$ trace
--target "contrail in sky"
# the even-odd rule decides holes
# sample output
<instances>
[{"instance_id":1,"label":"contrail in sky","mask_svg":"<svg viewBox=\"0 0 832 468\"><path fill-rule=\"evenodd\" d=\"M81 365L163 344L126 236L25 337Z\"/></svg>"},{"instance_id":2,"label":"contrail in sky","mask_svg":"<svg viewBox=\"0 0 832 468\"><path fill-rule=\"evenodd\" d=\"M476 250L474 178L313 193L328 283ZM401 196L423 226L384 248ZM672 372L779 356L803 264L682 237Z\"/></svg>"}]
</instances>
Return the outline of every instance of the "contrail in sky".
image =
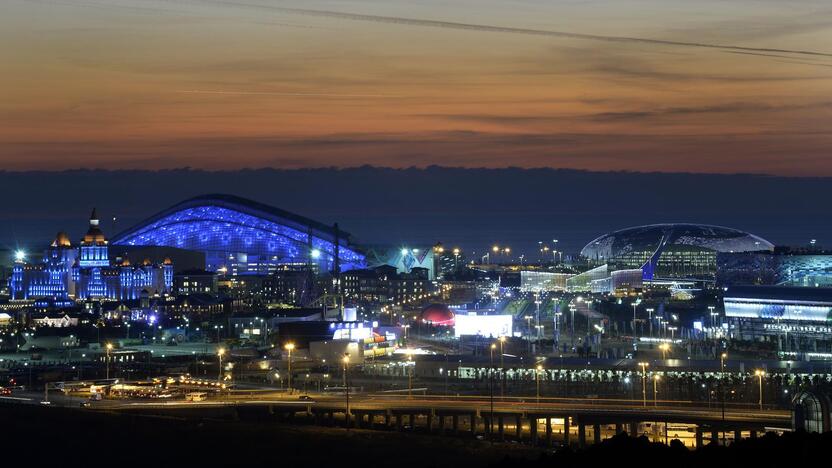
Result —
<instances>
[{"instance_id":1,"label":"contrail in sky","mask_svg":"<svg viewBox=\"0 0 832 468\"><path fill-rule=\"evenodd\" d=\"M335 18L356 21L397 24L425 27L500 33L579 39L598 41L637 43L668 46L690 47L725 50L794 54L810 56L832 57L832 53L818 51L739 46L723 44L678 41L624 36L610 36L547 30L489 25L445 21L402 17L370 15L333 11L283 7L268 5L220 0L199 0L198 3L205 3L219 5L266 10L291 14Z\"/></svg>"},{"instance_id":2,"label":"contrail in sky","mask_svg":"<svg viewBox=\"0 0 832 468\"><path fill-rule=\"evenodd\" d=\"M185 94L199 94L222 95L263 95L299 97L324 97L347 98L396 98L402 96L378 94L348 94L326 93L283 92L267 92L245 91L206 90L180 90L176 93Z\"/></svg>"}]
</instances>

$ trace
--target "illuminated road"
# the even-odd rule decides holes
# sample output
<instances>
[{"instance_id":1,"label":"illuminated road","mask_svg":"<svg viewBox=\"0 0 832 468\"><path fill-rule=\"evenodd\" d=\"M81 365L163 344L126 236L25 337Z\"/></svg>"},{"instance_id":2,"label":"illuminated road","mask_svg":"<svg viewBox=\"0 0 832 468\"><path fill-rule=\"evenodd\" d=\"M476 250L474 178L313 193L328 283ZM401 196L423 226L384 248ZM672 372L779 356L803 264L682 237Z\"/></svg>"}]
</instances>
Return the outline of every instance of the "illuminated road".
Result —
<instances>
[{"instance_id":1,"label":"illuminated road","mask_svg":"<svg viewBox=\"0 0 832 468\"><path fill-rule=\"evenodd\" d=\"M675 421L697 423L721 423L723 419L721 408L695 406L683 403L661 402L656 406L643 406L642 401L622 400L596 400L592 399L561 401L543 400L539 403L528 399L494 400L493 407L494 414L553 415L580 415L585 418L637 420L650 421ZM269 406L302 411L328 411L343 412L346 402L344 395L321 395L307 401L271 392L242 397L238 396L200 402L170 401L112 401L95 403L112 410L127 410L159 408L201 408ZM486 397L439 397L395 395L361 394L349 396L351 411L392 412L408 412L471 413L486 414L491 412L491 401ZM726 408L724 419L726 424L741 424L780 427L789 427L791 423L791 412L781 410L763 410L746 408Z\"/></svg>"}]
</instances>

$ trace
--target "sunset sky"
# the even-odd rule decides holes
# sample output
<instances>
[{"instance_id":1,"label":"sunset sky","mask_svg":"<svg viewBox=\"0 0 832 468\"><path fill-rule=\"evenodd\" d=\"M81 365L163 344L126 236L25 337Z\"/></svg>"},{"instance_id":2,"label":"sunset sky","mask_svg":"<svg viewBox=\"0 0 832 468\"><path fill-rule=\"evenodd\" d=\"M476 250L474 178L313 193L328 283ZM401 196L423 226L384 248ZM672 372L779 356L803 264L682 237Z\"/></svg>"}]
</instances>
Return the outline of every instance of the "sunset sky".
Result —
<instances>
[{"instance_id":1,"label":"sunset sky","mask_svg":"<svg viewBox=\"0 0 832 468\"><path fill-rule=\"evenodd\" d=\"M545 167L598 170L671 171L832 176L832 4L827 0L449 0L213 1L1 0L0 15L0 168L10 170L85 168L195 168L214 169L378 166Z\"/></svg>"}]
</instances>

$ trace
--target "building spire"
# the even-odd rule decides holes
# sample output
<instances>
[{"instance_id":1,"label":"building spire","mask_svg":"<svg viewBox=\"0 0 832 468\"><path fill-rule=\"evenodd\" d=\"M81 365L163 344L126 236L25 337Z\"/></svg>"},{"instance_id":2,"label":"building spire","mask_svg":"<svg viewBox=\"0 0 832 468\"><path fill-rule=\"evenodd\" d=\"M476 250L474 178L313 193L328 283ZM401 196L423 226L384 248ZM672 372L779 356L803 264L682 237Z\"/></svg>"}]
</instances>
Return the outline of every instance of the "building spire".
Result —
<instances>
[{"instance_id":1,"label":"building spire","mask_svg":"<svg viewBox=\"0 0 832 468\"><path fill-rule=\"evenodd\" d=\"M90 216L90 220L89 221L91 226L97 226L99 225L99 221L96 208L93 208Z\"/></svg>"}]
</instances>

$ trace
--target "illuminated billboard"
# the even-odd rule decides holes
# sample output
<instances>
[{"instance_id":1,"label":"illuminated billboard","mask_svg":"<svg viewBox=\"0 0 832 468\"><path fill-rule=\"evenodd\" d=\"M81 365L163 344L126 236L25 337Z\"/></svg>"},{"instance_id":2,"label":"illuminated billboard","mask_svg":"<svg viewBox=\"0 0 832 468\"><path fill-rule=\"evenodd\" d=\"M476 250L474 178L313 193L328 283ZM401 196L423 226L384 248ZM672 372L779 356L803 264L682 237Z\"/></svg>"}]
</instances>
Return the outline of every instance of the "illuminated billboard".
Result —
<instances>
[{"instance_id":1,"label":"illuminated billboard","mask_svg":"<svg viewBox=\"0 0 832 468\"><path fill-rule=\"evenodd\" d=\"M513 319L512 315L457 315L455 318L455 333L456 337L465 336L478 336L489 337L512 336L512 331Z\"/></svg>"}]
</instances>

